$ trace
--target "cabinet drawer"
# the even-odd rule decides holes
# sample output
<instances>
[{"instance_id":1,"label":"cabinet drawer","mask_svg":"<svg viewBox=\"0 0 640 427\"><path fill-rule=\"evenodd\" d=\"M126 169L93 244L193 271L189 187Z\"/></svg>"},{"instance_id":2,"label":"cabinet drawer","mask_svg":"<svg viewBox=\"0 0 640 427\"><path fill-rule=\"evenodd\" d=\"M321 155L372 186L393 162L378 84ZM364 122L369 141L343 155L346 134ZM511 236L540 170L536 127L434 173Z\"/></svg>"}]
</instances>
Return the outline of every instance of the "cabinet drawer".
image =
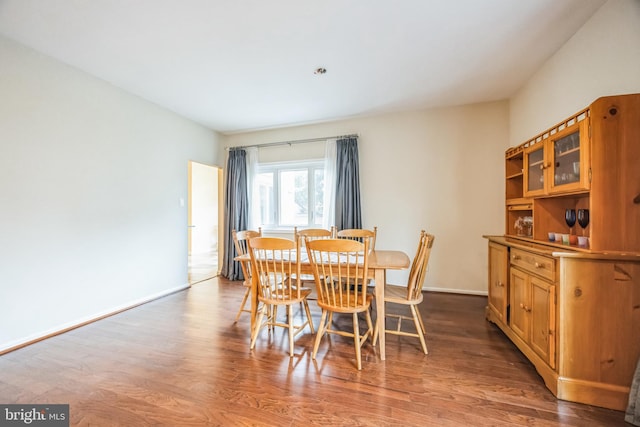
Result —
<instances>
[{"instance_id":1,"label":"cabinet drawer","mask_svg":"<svg viewBox=\"0 0 640 427\"><path fill-rule=\"evenodd\" d=\"M517 249L512 248L510 261L511 265L517 266L524 270L554 282L555 280L555 259L548 257Z\"/></svg>"}]
</instances>

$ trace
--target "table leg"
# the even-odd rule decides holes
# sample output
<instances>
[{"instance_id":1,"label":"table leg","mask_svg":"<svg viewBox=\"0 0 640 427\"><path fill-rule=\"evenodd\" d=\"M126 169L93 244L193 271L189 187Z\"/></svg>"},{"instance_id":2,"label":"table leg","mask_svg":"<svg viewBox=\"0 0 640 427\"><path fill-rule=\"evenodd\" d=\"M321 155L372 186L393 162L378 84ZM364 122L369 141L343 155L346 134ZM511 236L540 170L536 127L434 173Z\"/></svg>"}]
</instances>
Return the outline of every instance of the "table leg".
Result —
<instances>
[{"instance_id":1,"label":"table leg","mask_svg":"<svg viewBox=\"0 0 640 427\"><path fill-rule=\"evenodd\" d=\"M385 347L385 305L384 301L385 285L385 269L381 268L377 268L374 273L375 287L376 318L376 323L378 330L378 336L380 348L380 354L381 360L385 360L386 356Z\"/></svg>"}]
</instances>

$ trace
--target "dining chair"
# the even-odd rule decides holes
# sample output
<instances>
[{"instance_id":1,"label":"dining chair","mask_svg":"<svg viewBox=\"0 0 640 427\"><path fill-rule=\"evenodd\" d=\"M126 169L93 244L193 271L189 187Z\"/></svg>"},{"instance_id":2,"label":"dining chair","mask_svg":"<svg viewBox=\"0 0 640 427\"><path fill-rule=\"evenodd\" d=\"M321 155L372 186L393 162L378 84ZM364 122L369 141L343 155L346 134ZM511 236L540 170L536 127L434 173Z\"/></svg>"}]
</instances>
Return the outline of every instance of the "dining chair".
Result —
<instances>
[{"instance_id":1,"label":"dining chair","mask_svg":"<svg viewBox=\"0 0 640 427\"><path fill-rule=\"evenodd\" d=\"M337 232L337 238L346 238L354 240L363 241L368 238L369 242L369 250L375 250L376 239L377 235L377 225L372 229L344 229Z\"/></svg>"},{"instance_id":2,"label":"dining chair","mask_svg":"<svg viewBox=\"0 0 640 427\"><path fill-rule=\"evenodd\" d=\"M307 298L311 291L301 286L298 272L300 264L296 262L297 255L296 244L293 240L274 237L255 237L250 240L250 254L253 272L258 281L258 299L262 304L255 327L252 333L250 348L254 349L257 338L261 330L266 327L282 327L288 329L290 357L294 356L294 337L301 332L308 326L312 333L315 333ZM293 304L302 303L307 318L303 323L296 325L293 313ZM277 306L286 306L286 323L277 320Z\"/></svg>"},{"instance_id":3,"label":"dining chair","mask_svg":"<svg viewBox=\"0 0 640 427\"><path fill-rule=\"evenodd\" d=\"M246 255L249 253L248 249L249 239L256 237L260 237L263 233L260 227L258 231L250 230L244 230L240 231L232 230L232 236L237 254L237 256ZM247 302L251 292L251 263L248 259L247 261L240 261L244 279L242 284L245 288L245 292L234 322L234 323L238 321L243 311L244 312L251 312L251 310L245 308Z\"/></svg>"},{"instance_id":4,"label":"dining chair","mask_svg":"<svg viewBox=\"0 0 640 427\"><path fill-rule=\"evenodd\" d=\"M294 226L294 240L296 241L298 253L306 253L305 245L305 241L324 239L329 239L335 237L335 227L331 227L331 229L315 228L299 229ZM302 284L310 284L313 286L314 282L314 278L312 275L304 274L300 276Z\"/></svg>"},{"instance_id":5,"label":"dining chair","mask_svg":"<svg viewBox=\"0 0 640 427\"><path fill-rule=\"evenodd\" d=\"M366 278L368 270L368 240L363 243L347 239L326 239L324 240L306 240L306 247L316 286L318 296L317 303L322 310L321 318L315 340L312 357L315 360L320 343L324 335L333 334L353 338L356 357L356 365L358 370L362 370L361 355L361 348L368 338L373 338L373 327L369 311L372 296L357 286L340 286L348 280L361 281ZM334 313L352 314L353 332L336 329L333 325L333 317ZM367 325L367 329L364 334L360 334L358 318L358 313L364 313Z\"/></svg>"},{"instance_id":6,"label":"dining chair","mask_svg":"<svg viewBox=\"0 0 640 427\"><path fill-rule=\"evenodd\" d=\"M363 242L365 240L369 240L369 250L375 250L376 239L377 235L377 225L372 229L345 229L341 230L336 233L337 237L340 238L349 239ZM372 279L366 279L367 286L371 285Z\"/></svg>"},{"instance_id":7,"label":"dining chair","mask_svg":"<svg viewBox=\"0 0 640 427\"><path fill-rule=\"evenodd\" d=\"M412 263L407 283L405 286L385 284L384 304L395 304L409 307L412 316L396 314L392 314L385 310L386 317L397 318L397 325L396 329L385 329L384 333L406 336L415 337L419 339L424 353L428 354L425 338L426 331L418 306L423 300L422 287L424 281L430 255L434 240L434 236L421 230L417 251ZM416 331L415 333L402 330L402 320L409 320L413 320ZM379 330L377 325L374 337L374 346L377 341ZM378 322L384 328L385 322Z\"/></svg>"}]
</instances>

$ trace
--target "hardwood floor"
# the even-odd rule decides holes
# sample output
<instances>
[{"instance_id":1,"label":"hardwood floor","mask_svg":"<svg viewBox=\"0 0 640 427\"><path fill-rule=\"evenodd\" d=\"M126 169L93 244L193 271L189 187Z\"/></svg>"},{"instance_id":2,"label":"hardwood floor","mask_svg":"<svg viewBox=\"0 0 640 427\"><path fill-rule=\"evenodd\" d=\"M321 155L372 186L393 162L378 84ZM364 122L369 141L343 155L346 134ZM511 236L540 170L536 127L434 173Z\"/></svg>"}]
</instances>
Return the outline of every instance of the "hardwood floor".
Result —
<instances>
[{"instance_id":1,"label":"hardwood floor","mask_svg":"<svg viewBox=\"0 0 640 427\"><path fill-rule=\"evenodd\" d=\"M352 341L338 336L322 342L316 361L310 360L313 336L307 332L297 337L294 357L289 359L286 331L262 332L254 351L249 351L249 321L246 312L237 324L232 323L244 289L239 283L215 277L183 291L1 356L0 361L0 403L70 403L71 425L121 426L262 425L463 426L627 426L622 412L556 400L529 363L499 329L484 320L485 297L428 293L420 308L426 324L429 356L422 353L418 339L387 335L387 361L381 362L370 344L363 346L363 370L357 372ZM314 302L310 302L316 325L320 314ZM350 318L339 318L335 321L350 324Z\"/></svg>"}]
</instances>

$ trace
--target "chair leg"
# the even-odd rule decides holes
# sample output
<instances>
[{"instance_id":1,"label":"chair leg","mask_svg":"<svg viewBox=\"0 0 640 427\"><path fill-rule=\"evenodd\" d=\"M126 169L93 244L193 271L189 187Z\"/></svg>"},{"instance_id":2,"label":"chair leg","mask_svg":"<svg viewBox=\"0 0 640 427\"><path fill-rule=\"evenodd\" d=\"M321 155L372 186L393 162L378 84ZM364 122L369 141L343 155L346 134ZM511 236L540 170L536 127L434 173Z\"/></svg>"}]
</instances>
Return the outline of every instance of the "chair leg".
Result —
<instances>
[{"instance_id":1,"label":"chair leg","mask_svg":"<svg viewBox=\"0 0 640 427\"><path fill-rule=\"evenodd\" d=\"M250 348L251 349L253 350L259 333L262 328L262 321L264 317L266 309L266 305L263 304L263 306L259 313L257 321L255 325L254 331L252 331L252 334Z\"/></svg>"},{"instance_id":2,"label":"chair leg","mask_svg":"<svg viewBox=\"0 0 640 427\"><path fill-rule=\"evenodd\" d=\"M357 313L353 313L353 328L354 330L353 335L355 347L356 359L357 369L360 370L362 369L361 358L360 336L359 332L358 315Z\"/></svg>"},{"instance_id":3,"label":"chair leg","mask_svg":"<svg viewBox=\"0 0 640 427\"><path fill-rule=\"evenodd\" d=\"M291 304L287 304L287 308L288 333L289 337L290 357L293 357L294 353L294 337L295 333L294 329L294 325L293 308Z\"/></svg>"},{"instance_id":4,"label":"chair leg","mask_svg":"<svg viewBox=\"0 0 640 427\"><path fill-rule=\"evenodd\" d=\"M421 329L423 334L426 334L426 330L422 319L421 314L419 310L417 304L415 307L416 314L417 312L417 317L420 323Z\"/></svg>"},{"instance_id":5,"label":"chair leg","mask_svg":"<svg viewBox=\"0 0 640 427\"><path fill-rule=\"evenodd\" d=\"M367 324L369 337L373 340L375 332L370 314L367 310L366 313L366 317L365 317Z\"/></svg>"},{"instance_id":6,"label":"chair leg","mask_svg":"<svg viewBox=\"0 0 640 427\"><path fill-rule=\"evenodd\" d=\"M240 317L242 312L246 310L244 308L245 306L251 291L251 287L247 287L244 294L240 307L235 319L234 324L238 321Z\"/></svg>"},{"instance_id":7,"label":"chair leg","mask_svg":"<svg viewBox=\"0 0 640 427\"><path fill-rule=\"evenodd\" d=\"M314 346L312 354L312 359L316 359L317 350L318 350L321 339L324 334L326 330L326 324L325 324L327 317L327 311L323 309L322 312L320 323L316 335Z\"/></svg>"},{"instance_id":8,"label":"chair leg","mask_svg":"<svg viewBox=\"0 0 640 427\"><path fill-rule=\"evenodd\" d=\"M277 319L277 316L278 306L273 304L271 312L272 323L275 323ZM272 324L270 325L269 326L269 330L274 331L275 331L275 326L276 325Z\"/></svg>"},{"instance_id":9,"label":"chair leg","mask_svg":"<svg viewBox=\"0 0 640 427\"><path fill-rule=\"evenodd\" d=\"M305 299L304 302L304 307L307 317L309 326L311 333L315 333L315 329L313 324L311 315L308 303Z\"/></svg>"},{"instance_id":10,"label":"chair leg","mask_svg":"<svg viewBox=\"0 0 640 427\"><path fill-rule=\"evenodd\" d=\"M379 323L377 319L374 328L374 330L372 340L372 344L374 347L377 343L378 336L379 330Z\"/></svg>"},{"instance_id":11,"label":"chair leg","mask_svg":"<svg viewBox=\"0 0 640 427\"><path fill-rule=\"evenodd\" d=\"M426 355L428 352L425 340L424 335L422 332L422 328L421 321L419 316L419 312L417 311L417 307L413 305L410 306L410 307L413 317L418 337L420 340L423 351Z\"/></svg>"}]
</instances>

